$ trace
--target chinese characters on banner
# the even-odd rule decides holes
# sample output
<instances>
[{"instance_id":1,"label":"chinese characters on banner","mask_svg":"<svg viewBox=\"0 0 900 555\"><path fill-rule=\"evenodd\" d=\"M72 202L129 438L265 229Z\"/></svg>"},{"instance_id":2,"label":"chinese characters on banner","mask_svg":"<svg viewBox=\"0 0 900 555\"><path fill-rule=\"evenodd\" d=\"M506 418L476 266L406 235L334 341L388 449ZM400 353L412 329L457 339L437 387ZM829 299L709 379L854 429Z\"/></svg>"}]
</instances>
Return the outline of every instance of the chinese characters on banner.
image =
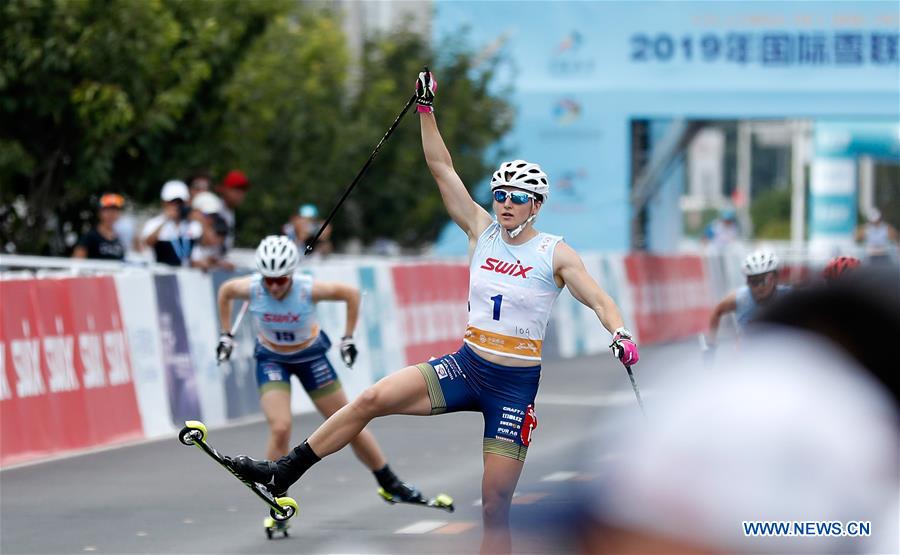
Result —
<instances>
[{"instance_id":1,"label":"chinese characters on banner","mask_svg":"<svg viewBox=\"0 0 900 555\"><path fill-rule=\"evenodd\" d=\"M898 65L898 33L881 31L772 31L759 33L739 32L688 34L681 36L664 33L653 34L637 33L630 36L630 57L633 62L681 62L755 64L774 67L801 66L825 66Z\"/></svg>"}]
</instances>

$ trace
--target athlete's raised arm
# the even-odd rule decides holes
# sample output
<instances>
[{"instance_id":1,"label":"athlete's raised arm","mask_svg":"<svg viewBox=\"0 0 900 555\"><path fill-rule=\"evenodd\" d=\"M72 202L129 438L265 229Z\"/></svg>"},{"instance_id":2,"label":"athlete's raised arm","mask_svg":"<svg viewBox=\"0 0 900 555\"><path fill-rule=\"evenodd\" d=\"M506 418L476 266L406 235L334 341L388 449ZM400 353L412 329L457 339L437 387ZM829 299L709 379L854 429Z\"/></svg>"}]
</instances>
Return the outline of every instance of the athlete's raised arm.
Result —
<instances>
[{"instance_id":1,"label":"athlete's raised arm","mask_svg":"<svg viewBox=\"0 0 900 555\"><path fill-rule=\"evenodd\" d=\"M428 167L438 185L444 204L453 220L469 237L472 242L490 225L492 218L484 208L474 202L465 186L453 167L452 159L438 129L433 110L433 102L437 85L430 72L420 72L416 87L416 91L423 149Z\"/></svg>"},{"instance_id":2,"label":"athlete's raised arm","mask_svg":"<svg viewBox=\"0 0 900 555\"><path fill-rule=\"evenodd\" d=\"M597 283L587 271L582 260L575 250L565 243L561 242L556 245L553 258L554 274L560 282L567 287L575 299L594 311L603 325L613 336L616 347L621 350L620 357L625 364L635 364L639 358L637 348L632 339L632 335L624 326L624 322L618 307L615 302Z\"/></svg>"}]
</instances>

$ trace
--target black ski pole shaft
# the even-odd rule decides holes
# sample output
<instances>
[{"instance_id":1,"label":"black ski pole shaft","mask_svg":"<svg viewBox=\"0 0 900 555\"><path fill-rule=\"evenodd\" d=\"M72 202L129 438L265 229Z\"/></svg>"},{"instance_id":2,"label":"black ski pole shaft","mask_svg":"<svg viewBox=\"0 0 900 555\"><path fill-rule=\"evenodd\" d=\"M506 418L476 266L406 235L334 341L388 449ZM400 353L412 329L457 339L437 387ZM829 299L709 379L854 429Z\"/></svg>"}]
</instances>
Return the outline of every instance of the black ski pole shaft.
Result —
<instances>
[{"instance_id":1,"label":"black ski pole shaft","mask_svg":"<svg viewBox=\"0 0 900 555\"><path fill-rule=\"evenodd\" d=\"M405 114L416 100L416 94L413 94L409 99L401 112L376 146L366 162L348 187L344 192L335 206L333 207L325 221L305 249L305 255L311 254L316 243L326 228L332 220L346 199L365 173L375 158L378 152L382 146L391 135Z\"/></svg>"},{"instance_id":2,"label":"black ski pole shaft","mask_svg":"<svg viewBox=\"0 0 900 555\"><path fill-rule=\"evenodd\" d=\"M632 387L634 391L638 404L642 413L646 416L646 414L638 386L635 379L631 366L632 365L624 365L631 382Z\"/></svg>"}]
</instances>

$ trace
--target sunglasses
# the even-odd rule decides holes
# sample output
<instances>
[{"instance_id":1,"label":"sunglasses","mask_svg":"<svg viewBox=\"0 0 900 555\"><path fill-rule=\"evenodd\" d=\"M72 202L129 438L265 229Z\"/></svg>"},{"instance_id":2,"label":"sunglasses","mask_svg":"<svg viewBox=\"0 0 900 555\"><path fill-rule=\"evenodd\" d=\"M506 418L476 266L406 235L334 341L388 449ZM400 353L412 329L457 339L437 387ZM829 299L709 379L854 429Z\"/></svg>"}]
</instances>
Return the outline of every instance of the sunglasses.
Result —
<instances>
[{"instance_id":1,"label":"sunglasses","mask_svg":"<svg viewBox=\"0 0 900 555\"><path fill-rule=\"evenodd\" d=\"M498 189L493 191L493 196L494 200L500 203L505 203L508 196L513 204L522 205L527 203L536 197L533 194L522 191L509 191Z\"/></svg>"},{"instance_id":2,"label":"sunglasses","mask_svg":"<svg viewBox=\"0 0 900 555\"><path fill-rule=\"evenodd\" d=\"M755 276L747 278L747 282L748 286L752 287L756 287L760 286L764 284L768 281L768 275L763 275L761 276Z\"/></svg>"},{"instance_id":3,"label":"sunglasses","mask_svg":"<svg viewBox=\"0 0 900 555\"><path fill-rule=\"evenodd\" d=\"M281 276L279 277L264 277L263 279L266 285L272 286L273 285L285 285L290 280L290 276Z\"/></svg>"}]
</instances>

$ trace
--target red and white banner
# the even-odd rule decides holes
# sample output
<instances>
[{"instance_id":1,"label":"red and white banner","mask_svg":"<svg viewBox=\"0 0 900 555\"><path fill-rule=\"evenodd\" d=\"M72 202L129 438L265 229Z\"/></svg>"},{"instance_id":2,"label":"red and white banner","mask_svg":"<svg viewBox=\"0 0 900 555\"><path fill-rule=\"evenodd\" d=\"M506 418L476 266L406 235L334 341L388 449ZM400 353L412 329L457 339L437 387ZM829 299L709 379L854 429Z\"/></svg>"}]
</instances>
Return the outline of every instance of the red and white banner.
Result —
<instances>
[{"instance_id":1,"label":"red and white banner","mask_svg":"<svg viewBox=\"0 0 900 555\"><path fill-rule=\"evenodd\" d=\"M673 340L695 334L706 329L713 304L713 300L703 258L691 255L675 256L658 256L632 253L625 258L625 264L627 279L632 291L633 309L639 341L643 344Z\"/></svg>"},{"instance_id":2,"label":"red and white banner","mask_svg":"<svg viewBox=\"0 0 900 555\"><path fill-rule=\"evenodd\" d=\"M406 364L414 364L455 351L460 348L468 317L467 308L469 273L467 265L456 263L426 263L394 266L391 270L402 338L405 348Z\"/></svg>"},{"instance_id":3,"label":"red and white banner","mask_svg":"<svg viewBox=\"0 0 900 555\"><path fill-rule=\"evenodd\" d=\"M129 351L121 320L114 281L111 277L0 281L0 303L3 307L0 323L0 432L0 466L68 450L105 444L143 436L133 383Z\"/></svg>"}]
</instances>

